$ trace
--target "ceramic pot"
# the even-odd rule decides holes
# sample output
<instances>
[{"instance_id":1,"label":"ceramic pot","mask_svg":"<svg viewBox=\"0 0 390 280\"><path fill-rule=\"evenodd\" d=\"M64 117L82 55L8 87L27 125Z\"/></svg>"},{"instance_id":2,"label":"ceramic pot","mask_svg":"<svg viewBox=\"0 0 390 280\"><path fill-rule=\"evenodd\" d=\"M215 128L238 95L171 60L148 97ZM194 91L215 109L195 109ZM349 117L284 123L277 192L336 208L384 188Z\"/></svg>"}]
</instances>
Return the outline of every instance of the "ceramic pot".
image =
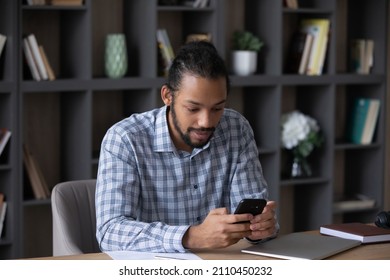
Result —
<instances>
[{"instance_id":1,"label":"ceramic pot","mask_svg":"<svg viewBox=\"0 0 390 280\"><path fill-rule=\"evenodd\" d=\"M246 51L238 50L232 52L231 62L232 64L232 70L235 75L244 76L251 75L255 73L257 69L257 52L253 51Z\"/></svg>"}]
</instances>

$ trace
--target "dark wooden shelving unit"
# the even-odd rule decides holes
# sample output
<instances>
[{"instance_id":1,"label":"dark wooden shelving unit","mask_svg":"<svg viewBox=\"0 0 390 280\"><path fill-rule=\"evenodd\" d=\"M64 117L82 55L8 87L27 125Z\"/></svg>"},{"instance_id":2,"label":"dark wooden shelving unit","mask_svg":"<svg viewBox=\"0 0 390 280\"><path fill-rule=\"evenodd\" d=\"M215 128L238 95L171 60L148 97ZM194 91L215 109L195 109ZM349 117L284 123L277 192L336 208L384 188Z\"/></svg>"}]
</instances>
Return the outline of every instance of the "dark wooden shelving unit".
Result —
<instances>
[{"instance_id":1,"label":"dark wooden shelving unit","mask_svg":"<svg viewBox=\"0 0 390 280\"><path fill-rule=\"evenodd\" d=\"M254 75L245 77L231 76L232 89L230 106L242 112L252 124L259 149L259 155L270 190L271 199L278 201L278 214L283 234L294 231L317 229L323 224L352 221L372 222L376 212L384 206L385 172L384 168L387 77L388 0L299 0L300 8L295 10L283 7L283 0L211 0L207 8L199 9L181 6L159 6L157 0L85 0L82 7L28 6L25 1L1 0L0 5L0 33L7 35L6 49L0 60L0 127L8 127L13 131L6 162L0 164L0 191L6 194L9 206L3 235L0 239L0 259L47 256L51 254L51 220L50 201L26 198L26 179L23 164L23 144L27 144L39 163L50 188L60 181L95 178L100 145L103 135L110 126L128 115L161 106L160 89L165 79L158 75L158 58L156 32L157 28L166 28L175 51L183 44L187 35L193 33L210 33L214 43L229 65L232 33L237 29L246 29L260 36L266 44L260 55L258 71ZM293 180L282 177L289 167L287 156L280 143L280 120L282 113L296 108L317 119L325 137L325 145L310 158L315 177ZM286 74L284 70L289 49L289 39L298 26L299 20L306 17L326 17L332 22L324 75L314 76ZM373 143L366 146L351 144L337 139L344 139L348 108L351 99L357 96L374 97L381 100L380 116ZM128 73L122 79L109 79L104 76L104 39L107 34L119 32L126 34L129 62ZM33 81L28 73L22 48L22 38L29 33L34 33L39 43L43 45L57 77L55 81ZM349 41L358 37L372 38L375 42L375 63L370 75L356 75L348 69ZM375 209L343 213L332 213L334 196L349 192L359 192L376 199Z\"/></svg>"}]
</instances>

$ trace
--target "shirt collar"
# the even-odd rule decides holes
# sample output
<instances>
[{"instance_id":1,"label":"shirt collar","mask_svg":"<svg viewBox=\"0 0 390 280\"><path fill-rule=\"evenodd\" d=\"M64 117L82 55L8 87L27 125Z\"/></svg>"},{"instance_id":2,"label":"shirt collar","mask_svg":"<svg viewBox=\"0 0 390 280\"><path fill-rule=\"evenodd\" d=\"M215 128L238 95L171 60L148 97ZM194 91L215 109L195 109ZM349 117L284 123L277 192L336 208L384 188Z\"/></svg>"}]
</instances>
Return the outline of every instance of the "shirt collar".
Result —
<instances>
[{"instance_id":1,"label":"shirt collar","mask_svg":"<svg viewBox=\"0 0 390 280\"><path fill-rule=\"evenodd\" d=\"M178 152L170 136L167 119L167 113L168 107L164 105L159 111L156 117L155 128L155 135L153 143L154 143L154 152L173 152L178 155ZM213 136L210 140L204 147L200 148L194 148L190 156L194 156L199 153L209 148L211 143L219 134L220 129L218 124Z\"/></svg>"}]
</instances>

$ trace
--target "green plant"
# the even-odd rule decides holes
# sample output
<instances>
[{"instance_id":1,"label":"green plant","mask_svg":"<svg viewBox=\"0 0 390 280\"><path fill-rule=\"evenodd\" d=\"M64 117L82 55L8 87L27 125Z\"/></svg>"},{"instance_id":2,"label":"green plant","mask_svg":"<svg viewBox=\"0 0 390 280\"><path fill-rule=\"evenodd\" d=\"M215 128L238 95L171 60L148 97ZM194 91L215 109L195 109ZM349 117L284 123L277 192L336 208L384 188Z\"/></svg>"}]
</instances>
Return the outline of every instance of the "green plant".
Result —
<instances>
[{"instance_id":1,"label":"green plant","mask_svg":"<svg viewBox=\"0 0 390 280\"><path fill-rule=\"evenodd\" d=\"M256 52L260 51L264 44L264 42L260 40L260 38L256 36L252 33L248 31L235 31L233 34L233 49L236 50L243 50L256 51Z\"/></svg>"}]
</instances>

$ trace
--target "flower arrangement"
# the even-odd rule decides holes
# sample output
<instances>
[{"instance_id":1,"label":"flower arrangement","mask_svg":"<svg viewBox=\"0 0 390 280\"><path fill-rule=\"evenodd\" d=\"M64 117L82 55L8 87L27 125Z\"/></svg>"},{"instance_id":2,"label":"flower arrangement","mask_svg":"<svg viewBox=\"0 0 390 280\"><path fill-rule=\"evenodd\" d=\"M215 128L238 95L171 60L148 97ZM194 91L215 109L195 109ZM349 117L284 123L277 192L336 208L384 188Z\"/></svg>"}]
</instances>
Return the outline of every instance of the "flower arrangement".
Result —
<instances>
[{"instance_id":1,"label":"flower arrangement","mask_svg":"<svg viewBox=\"0 0 390 280\"><path fill-rule=\"evenodd\" d=\"M281 122L281 141L284 148L292 151L294 160L291 174L293 178L305 175L310 177L311 171L306 159L316 147L320 147L323 142L323 138L320 132L320 129L316 120L309 116L304 114L296 110L282 115Z\"/></svg>"}]
</instances>

